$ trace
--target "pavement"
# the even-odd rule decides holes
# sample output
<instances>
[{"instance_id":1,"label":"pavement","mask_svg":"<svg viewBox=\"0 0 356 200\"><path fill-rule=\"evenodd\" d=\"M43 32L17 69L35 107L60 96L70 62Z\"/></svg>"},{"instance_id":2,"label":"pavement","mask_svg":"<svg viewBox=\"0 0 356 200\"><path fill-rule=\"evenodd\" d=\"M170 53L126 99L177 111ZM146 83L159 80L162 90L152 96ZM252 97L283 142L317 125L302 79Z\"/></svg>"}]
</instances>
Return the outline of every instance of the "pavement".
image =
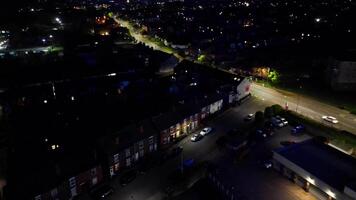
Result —
<instances>
[{"instance_id":1,"label":"pavement","mask_svg":"<svg viewBox=\"0 0 356 200\"><path fill-rule=\"evenodd\" d=\"M304 116L309 118L320 122L326 125L334 127L341 130L345 130L352 133L356 135L356 115L351 114L347 111L325 103L319 101L306 96L290 92L284 90L265 87L261 84L254 83L251 88L252 88L252 95L253 95L264 101L268 104L278 104L284 107L288 104L288 109L295 111ZM332 124L321 119L324 115L336 117L339 122L338 124Z\"/></svg>"},{"instance_id":2,"label":"pavement","mask_svg":"<svg viewBox=\"0 0 356 200\"><path fill-rule=\"evenodd\" d=\"M267 106L265 102L255 98L251 98L240 106L229 109L210 121L206 122L206 126L210 126L214 128L213 132L197 142L191 142L188 136L176 145L183 147L183 151L182 156L178 156L165 162L164 164L155 166L144 175L139 175L135 180L124 187L120 186L118 179L113 180L111 185L115 188L115 192L107 199L112 200L157 200L164 199L165 195L164 190L169 184L167 177L173 172L177 170L182 160L193 159L198 163L205 161L211 161L216 160L224 156L226 152L217 148L215 141L222 135L233 128L237 128L241 130L247 130L250 126L252 122L244 122L243 118L250 113L254 113L259 110L263 110ZM253 156L249 158L240 170L241 176L241 185L245 185L244 192L253 199L274 199L276 198L266 198L261 196L257 196L254 191L258 189L263 193L273 193L274 197L282 196L275 199L293 199L297 200L306 199L313 199L310 194L303 193L302 189L290 182L276 172L271 170L267 171L263 169ZM274 148L279 145L280 140L290 140L290 128L284 128L278 131L281 136L274 140L272 138L256 148L256 152L264 151L266 149ZM201 178L197 176L191 178L187 184L191 186ZM292 138L294 141L299 140L303 140L306 138Z\"/></svg>"}]
</instances>

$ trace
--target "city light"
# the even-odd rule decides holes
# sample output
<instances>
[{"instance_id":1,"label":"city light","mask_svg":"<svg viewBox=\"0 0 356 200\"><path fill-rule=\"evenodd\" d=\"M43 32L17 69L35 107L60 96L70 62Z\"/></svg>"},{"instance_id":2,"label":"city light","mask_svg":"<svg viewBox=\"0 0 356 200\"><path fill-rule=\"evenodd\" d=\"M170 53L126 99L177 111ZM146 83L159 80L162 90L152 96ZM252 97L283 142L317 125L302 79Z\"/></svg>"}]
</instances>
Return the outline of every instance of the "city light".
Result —
<instances>
[{"instance_id":1,"label":"city light","mask_svg":"<svg viewBox=\"0 0 356 200\"><path fill-rule=\"evenodd\" d=\"M62 25L62 20L58 17L56 17L55 20L58 24Z\"/></svg>"},{"instance_id":2,"label":"city light","mask_svg":"<svg viewBox=\"0 0 356 200\"><path fill-rule=\"evenodd\" d=\"M115 73L111 73L106 75L109 77L112 77L118 75Z\"/></svg>"},{"instance_id":3,"label":"city light","mask_svg":"<svg viewBox=\"0 0 356 200\"><path fill-rule=\"evenodd\" d=\"M336 196L336 194L330 190L328 189L326 192L330 197L335 198Z\"/></svg>"},{"instance_id":4,"label":"city light","mask_svg":"<svg viewBox=\"0 0 356 200\"><path fill-rule=\"evenodd\" d=\"M308 182L314 185L315 184L315 180L308 176L306 179Z\"/></svg>"},{"instance_id":5,"label":"city light","mask_svg":"<svg viewBox=\"0 0 356 200\"><path fill-rule=\"evenodd\" d=\"M356 176L356 167L352 153L356 146L356 104L352 98L356 90L356 40L354 36L354 1L260 1L246 0L228 1L206 0L159 0L59 1L37 0L33 2L12 1L8 11L4 2L0 8L3 18L0 28L0 162L13 168L0 175L0 193L4 199L71 199L79 197L104 198L111 194L117 199L150 199L154 193L174 199L178 192L187 199L193 199L197 196L221 197L235 200L239 198L256 199L290 199L322 197L332 199L349 199L350 184ZM192 193L189 187L204 188L209 181L209 191L197 190ZM236 187L246 184L246 180L254 186L253 191L248 187ZM5 177L8 184L8 191L2 192ZM286 187L284 178L293 182ZM120 191L125 184L127 192ZM264 183L277 183L269 187ZM146 174L147 181L139 174Z\"/></svg>"}]
</instances>

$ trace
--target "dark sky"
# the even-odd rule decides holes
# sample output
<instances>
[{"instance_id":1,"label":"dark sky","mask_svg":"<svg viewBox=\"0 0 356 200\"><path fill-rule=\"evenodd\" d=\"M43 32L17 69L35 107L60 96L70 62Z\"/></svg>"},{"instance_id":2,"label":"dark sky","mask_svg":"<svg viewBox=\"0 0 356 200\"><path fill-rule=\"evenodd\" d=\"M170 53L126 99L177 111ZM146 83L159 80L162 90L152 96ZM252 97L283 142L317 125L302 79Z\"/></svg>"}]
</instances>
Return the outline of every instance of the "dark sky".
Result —
<instances>
[{"instance_id":1,"label":"dark sky","mask_svg":"<svg viewBox=\"0 0 356 200\"><path fill-rule=\"evenodd\" d=\"M5 16L9 16L17 14L13 12L16 12L18 8L24 5L28 5L36 1L34 0L5 0L1 2L0 11L0 15L1 17Z\"/></svg>"},{"instance_id":2,"label":"dark sky","mask_svg":"<svg viewBox=\"0 0 356 200\"><path fill-rule=\"evenodd\" d=\"M2 1L0 8L0 16L2 16L7 15L12 13L10 12L12 12L22 4L23 4L23 1L19 0L7 0L3 2Z\"/></svg>"}]
</instances>

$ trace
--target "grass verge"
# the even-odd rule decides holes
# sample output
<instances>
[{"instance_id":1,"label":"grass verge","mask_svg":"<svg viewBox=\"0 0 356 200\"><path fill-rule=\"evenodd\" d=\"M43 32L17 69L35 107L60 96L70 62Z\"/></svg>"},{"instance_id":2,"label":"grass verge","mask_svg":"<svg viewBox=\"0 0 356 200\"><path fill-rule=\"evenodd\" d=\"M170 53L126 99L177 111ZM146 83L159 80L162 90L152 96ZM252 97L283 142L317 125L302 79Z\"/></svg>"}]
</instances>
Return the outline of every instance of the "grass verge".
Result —
<instances>
[{"instance_id":1,"label":"grass verge","mask_svg":"<svg viewBox=\"0 0 356 200\"><path fill-rule=\"evenodd\" d=\"M268 81L264 80L255 80L256 83L262 84L266 87L279 89L284 90L290 92L296 93L307 96L322 102L332 105L341 109L342 109L346 110L352 114L356 115L356 104L353 102L348 101L344 100L340 100L337 98L329 98L334 96L333 95L329 95L325 93L321 93L316 90L311 90L304 88L296 88L283 86L279 84L274 84Z\"/></svg>"},{"instance_id":2,"label":"grass verge","mask_svg":"<svg viewBox=\"0 0 356 200\"><path fill-rule=\"evenodd\" d=\"M291 111L285 111L283 114L289 121L292 125L298 124L302 124L309 128L310 126L311 130L308 131L308 135L309 134L313 136L323 136L328 138L332 144L338 146L343 149L347 150L352 148L356 150L356 136L351 133L345 131L341 131L333 127L328 126L320 123L320 122L307 118L295 112Z\"/></svg>"}]
</instances>

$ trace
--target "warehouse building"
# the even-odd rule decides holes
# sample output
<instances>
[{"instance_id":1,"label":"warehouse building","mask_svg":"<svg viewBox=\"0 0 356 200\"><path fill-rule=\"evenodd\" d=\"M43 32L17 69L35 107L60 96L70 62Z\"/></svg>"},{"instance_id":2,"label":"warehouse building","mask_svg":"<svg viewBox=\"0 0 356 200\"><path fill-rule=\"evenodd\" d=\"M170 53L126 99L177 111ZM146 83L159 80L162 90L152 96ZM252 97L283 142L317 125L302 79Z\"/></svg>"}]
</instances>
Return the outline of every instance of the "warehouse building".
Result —
<instances>
[{"instance_id":1,"label":"warehouse building","mask_svg":"<svg viewBox=\"0 0 356 200\"><path fill-rule=\"evenodd\" d=\"M290 179L295 183L301 186L307 191L312 193L320 199L326 199L330 200L334 199L339 200L347 200L356 199L356 159L321 142L311 139L306 141L275 150L273 156L274 168Z\"/></svg>"}]
</instances>

